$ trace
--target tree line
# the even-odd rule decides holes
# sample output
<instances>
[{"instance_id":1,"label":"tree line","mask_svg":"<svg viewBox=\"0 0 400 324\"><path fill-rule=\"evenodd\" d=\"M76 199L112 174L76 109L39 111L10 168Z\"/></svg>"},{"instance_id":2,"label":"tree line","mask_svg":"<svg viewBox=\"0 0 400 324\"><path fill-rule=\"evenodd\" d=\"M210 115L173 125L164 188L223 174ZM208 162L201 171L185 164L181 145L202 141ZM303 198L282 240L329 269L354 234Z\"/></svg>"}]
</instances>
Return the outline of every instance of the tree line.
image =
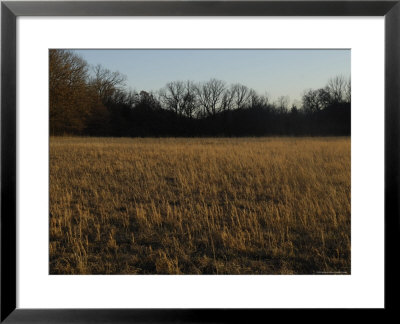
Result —
<instances>
[{"instance_id":1,"label":"tree line","mask_svg":"<svg viewBox=\"0 0 400 324\"><path fill-rule=\"evenodd\" d=\"M91 68L87 62L70 50L49 50L50 135L124 136L270 136L274 135L307 136L350 135L351 82L342 76L332 77L323 88L305 91L299 104L289 105L289 97L283 96L272 102L267 94L261 95L246 86L239 83L229 85L225 82L214 78L200 83L189 81L175 81L167 83L165 87L156 92L136 91L128 90L125 85L126 77L120 73L111 71L99 65Z\"/></svg>"}]
</instances>

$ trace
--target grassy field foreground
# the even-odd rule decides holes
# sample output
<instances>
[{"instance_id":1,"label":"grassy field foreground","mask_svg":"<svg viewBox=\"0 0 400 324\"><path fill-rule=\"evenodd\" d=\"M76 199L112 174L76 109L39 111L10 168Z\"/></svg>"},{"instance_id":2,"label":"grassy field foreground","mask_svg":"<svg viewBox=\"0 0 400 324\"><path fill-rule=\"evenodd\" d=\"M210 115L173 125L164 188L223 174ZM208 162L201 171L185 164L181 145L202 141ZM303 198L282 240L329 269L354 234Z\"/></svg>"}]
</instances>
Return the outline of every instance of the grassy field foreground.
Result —
<instances>
[{"instance_id":1,"label":"grassy field foreground","mask_svg":"<svg viewBox=\"0 0 400 324\"><path fill-rule=\"evenodd\" d=\"M50 138L50 274L308 274L329 272L350 273L350 138L264 138L188 139L120 139L94 138Z\"/></svg>"}]
</instances>

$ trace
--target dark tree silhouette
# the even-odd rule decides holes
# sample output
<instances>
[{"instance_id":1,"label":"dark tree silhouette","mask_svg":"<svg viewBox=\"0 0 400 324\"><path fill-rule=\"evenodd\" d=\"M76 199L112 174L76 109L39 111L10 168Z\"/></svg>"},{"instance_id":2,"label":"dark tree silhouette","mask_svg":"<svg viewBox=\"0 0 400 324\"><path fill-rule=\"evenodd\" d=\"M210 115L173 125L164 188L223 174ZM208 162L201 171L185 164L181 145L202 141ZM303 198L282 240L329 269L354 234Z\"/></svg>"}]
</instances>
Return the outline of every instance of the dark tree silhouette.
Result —
<instances>
[{"instance_id":1,"label":"dark tree silhouette","mask_svg":"<svg viewBox=\"0 0 400 324\"><path fill-rule=\"evenodd\" d=\"M175 81L167 83L165 87L155 93L143 91L128 91L125 86L126 77L118 72L113 72L98 65L91 70L87 63L73 52L65 50L49 50L50 131L52 135L127 136L330 136L334 135L349 136L351 120L351 82L342 76L332 77L323 88L305 90L301 101L290 106L288 96L280 96L273 104L267 95L259 95L256 91L238 83L228 86L224 81L213 78L203 83L195 84L191 81Z\"/></svg>"}]
</instances>

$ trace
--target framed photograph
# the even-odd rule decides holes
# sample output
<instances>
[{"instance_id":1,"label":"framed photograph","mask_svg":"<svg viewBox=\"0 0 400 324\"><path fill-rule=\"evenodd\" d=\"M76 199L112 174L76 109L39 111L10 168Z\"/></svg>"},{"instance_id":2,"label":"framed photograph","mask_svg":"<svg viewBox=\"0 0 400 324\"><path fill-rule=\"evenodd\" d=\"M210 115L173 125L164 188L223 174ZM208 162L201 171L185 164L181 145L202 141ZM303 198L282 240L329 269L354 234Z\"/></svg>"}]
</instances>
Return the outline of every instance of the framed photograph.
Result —
<instances>
[{"instance_id":1,"label":"framed photograph","mask_svg":"<svg viewBox=\"0 0 400 324\"><path fill-rule=\"evenodd\" d=\"M32 322L191 322L230 322L262 315L270 309L395 309L393 294L399 285L393 259L399 236L399 111L400 3L395 1L80 1L3 1L1 7L1 167L1 320L7 323Z\"/></svg>"}]
</instances>

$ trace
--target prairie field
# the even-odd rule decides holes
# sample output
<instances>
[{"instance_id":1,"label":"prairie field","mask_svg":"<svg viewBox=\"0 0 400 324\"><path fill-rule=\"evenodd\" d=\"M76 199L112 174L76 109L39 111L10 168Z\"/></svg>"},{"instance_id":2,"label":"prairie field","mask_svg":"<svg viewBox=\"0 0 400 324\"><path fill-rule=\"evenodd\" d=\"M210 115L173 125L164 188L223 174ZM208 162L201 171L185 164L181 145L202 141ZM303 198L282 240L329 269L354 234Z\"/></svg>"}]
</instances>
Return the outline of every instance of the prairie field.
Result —
<instances>
[{"instance_id":1,"label":"prairie field","mask_svg":"<svg viewBox=\"0 0 400 324\"><path fill-rule=\"evenodd\" d=\"M350 274L351 228L350 137L328 138L108 138L50 137L50 173L49 264L51 274L325 274Z\"/></svg>"}]
</instances>

